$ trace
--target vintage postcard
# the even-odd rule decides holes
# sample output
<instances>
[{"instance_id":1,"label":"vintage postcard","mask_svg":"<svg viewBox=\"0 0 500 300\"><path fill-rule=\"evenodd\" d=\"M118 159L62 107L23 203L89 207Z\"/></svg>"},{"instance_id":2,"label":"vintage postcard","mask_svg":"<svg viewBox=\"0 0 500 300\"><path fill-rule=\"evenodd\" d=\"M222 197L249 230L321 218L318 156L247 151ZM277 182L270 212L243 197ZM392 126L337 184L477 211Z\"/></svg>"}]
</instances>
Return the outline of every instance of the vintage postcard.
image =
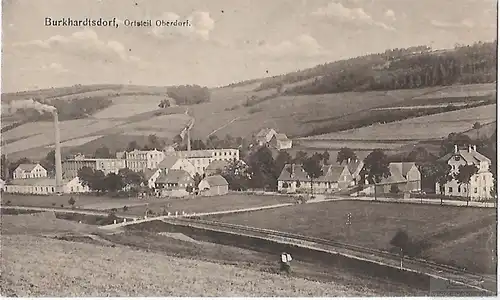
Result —
<instances>
[{"instance_id":1,"label":"vintage postcard","mask_svg":"<svg viewBox=\"0 0 500 300\"><path fill-rule=\"evenodd\" d=\"M383 297L497 296L497 0L104 0L2 0L1 107L1 258L0 294L5 297Z\"/></svg>"}]
</instances>

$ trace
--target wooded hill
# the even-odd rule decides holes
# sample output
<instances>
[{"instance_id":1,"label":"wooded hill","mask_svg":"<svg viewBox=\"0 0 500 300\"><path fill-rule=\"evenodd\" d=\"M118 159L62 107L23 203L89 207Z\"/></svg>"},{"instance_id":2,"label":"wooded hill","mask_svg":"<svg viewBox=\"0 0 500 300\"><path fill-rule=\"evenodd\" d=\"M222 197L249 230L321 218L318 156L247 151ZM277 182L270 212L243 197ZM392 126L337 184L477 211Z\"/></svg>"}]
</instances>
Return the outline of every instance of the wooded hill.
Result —
<instances>
[{"instance_id":1,"label":"wooded hill","mask_svg":"<svg viewBox=\"0 0 500 300\"><path fill-rule=\"evenodd\" d=\"M409 89L457 84L491 83L496 81L497 51L496 39L494 42L479 42L472 45L462 46L457 46L453 49L433 51L430 47L424 46L388 50L383 53L372 54L324 64L311 68L273 77L263 79L255 91L272 88L280 89L283 85L297 83L297 85L286 89L283 94L292 95L321 94L336 93L351 91L363 91ZM306 80L311 80L302 84L299 83Z\"/></svg>"}]
</instances>

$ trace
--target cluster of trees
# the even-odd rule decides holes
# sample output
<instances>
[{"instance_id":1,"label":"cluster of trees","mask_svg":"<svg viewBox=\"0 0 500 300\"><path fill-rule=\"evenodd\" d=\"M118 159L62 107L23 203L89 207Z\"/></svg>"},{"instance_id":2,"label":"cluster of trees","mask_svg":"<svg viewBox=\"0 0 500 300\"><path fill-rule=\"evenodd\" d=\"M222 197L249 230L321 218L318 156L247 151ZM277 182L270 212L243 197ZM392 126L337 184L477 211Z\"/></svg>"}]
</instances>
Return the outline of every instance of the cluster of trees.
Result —
<instances>
[{"instance_id":1,"label":"cluster of trees","mask_svg":"<svg viewBox=\"0 0 500 300\"><path fill-rule=\"evenodd\" d=\"M490 83L496 81L496 41L489 43L480 42L466 46L457 46L454 50L430 52L430 47L420 46L403 49L397 49L389 50L383 53L368 55L316 66L316 67L266 79L256 90L263 90L271 88L276 88L281 84L294 83L314 78L312 82L294 87L286 90L285 94L295 95L300 94L321 94L354 91L407 89L455 84Z\"/></svg>"},{"instance_id":2,"label":"cluster of trees","mask_svg":"<svg viewBox=\"0 0 500 300\"><path fill-rule=\"evenodd\" d=\"M58 117L60 121L78 119L84 118L110 106L113 102L108 97L94 96L92 97L75 98L70 100L58 99L54 99L49 102L39 98L34 98L35 101L47 104L56 107L58 112ZM53 117L50 112L40 112L34 109L25 109L16 111L16 115L24 121L50 121Z\"/></svg>"},{"instance_id":3,"label":"cluster of trees","mask_svg":"<svg viewBox=\"0 0 500 300\"><path fill-rule=\"evenodd\" d=\"M165 148L167 142L163 139L154 134L152 134L148 136L147 141L144 145L141 146L136 140L129 142L128 147L127 145L126 151L141 150L152 150L156 149L161 151L161 150Z\"/></svg>"},{"instance_id":4,"label":"cluster of trees","mask_svg":"<svg viewBox=\"0 0 500 300\"><path fill-rule=\"evenodd\" d=\"M83 167L78 172L78 176L83 185L87 186L92 190L98 193L103 193L108 192L113 194L121 191L126 187L129 193L130 194L135 194L139 191L140 187L146 184L146 180L144 174L141 172L135 172L127 168L119 170L118 174L110 173L106 175L101 170L94 170L89 167Z\"/></svg>"},{"instance_id":5,"label":"cluster of trees","mask_svg":"<svg viewBox=\"0 0 500 300\"><path fill-rule=\"evenodd\" d=\"M202 87L198 85L181 85L179 86L175 86L167 88L167 95L171 98L175 100L177 105L187 105L198 104L210 101L211 94L209 89L206 87Z\"/></svg>"}]
</instances>

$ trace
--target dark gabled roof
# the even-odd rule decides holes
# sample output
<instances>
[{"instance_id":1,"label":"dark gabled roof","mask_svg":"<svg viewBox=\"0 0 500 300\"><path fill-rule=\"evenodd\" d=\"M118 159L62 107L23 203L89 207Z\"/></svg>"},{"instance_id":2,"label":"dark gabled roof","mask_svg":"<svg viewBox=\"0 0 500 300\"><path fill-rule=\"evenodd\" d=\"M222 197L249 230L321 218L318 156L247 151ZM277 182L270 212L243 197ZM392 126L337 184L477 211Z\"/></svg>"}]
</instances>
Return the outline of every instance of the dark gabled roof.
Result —
<instances>
[{"instance_id":1,"label":"dark gabled roof","mask_svg":"<svg viewBox=\"0 0 500 300\"><path fill-rule=\"evenodd\" d=\"M25 171L31 172L38 164L21 164L15 169L21 169Z\"/></svg>"},{"instance_id":2,"label":"dark gabled roof","mask_svg":"<svg viewBox=\"0 0 500 300\"><path fill-rule=\"evenodd\" d=\"M449 153L439 159L439 161L444 161L446 162L453 157L457 155L461 156L468 164L472 164L477 165L481 162L486 162L491 163L491 160L477 151L473 151L469 152L468 150L461 149L454 153Z\"/></svg>"},{"instance_id":3,"label":"dark gabled roof","mask_svg":"<svg viewBox=\"0 0 500 300\"><path fill-rule=\"evenodd\" d=\"M170 169L179 159L179 157L175 156L171 156L167 155L162 161L159 165L159 168L164 169Z\"/></svg>"},{"instance_id":4,"label":"dark gabled roof","mask_svg":"<svg viewBox=\"0 0 500 300\"><path fill-rule=\"evenodd\" d=\"M272 132L270 131L275 129L269 128L264 128L260 130L256 135L256 137L264 137L270 132Z\"/></svg>"},{"instance_id":5,"label":"dark gabled roof","mask_svg":"<svg viewBox=\"0 0 500 300\"><path fill-rule=\"evenodd\" d=\"M209 176L204 179L203 180L207 181L210 186L227 186L228 184L228 183L225 178L220 175L215 175L213 176Z\"/></svg>"},{"instance_id":6,"label":"dark gabled roof","mask_svg":"<svg viewBox=\"0 0 500 300\"><path fill-rule=\"evenodd\" d=\"M352 160L348 162L344 162L340 165L345 166L346 166L351 175L353 175L357 170L361 164L363 164L364 163L360 160L355 159L357 160Z\"/></svg>"},{"instance_id":7,"label":"dark gabled roof","mask_svg":"<svg viewBox=\"0 0 500 300\"><path fill-rule=\"evenodd\" d=\"M212 171L223 170L225 170L223 169L231 164L231 162L223 160L213 160L206 168L206 170Z\"/></svg>"},{"instance_id":8,"label":"dark gabled roof","mask_svg":"<svg viewBox=\"0 0 500 300\"><path fill-rule=\"evenodd\" d=\"M144 172L145 179L148 180L161 169L146 169Z\"/></svg>"},{"instance_id":9,"label":"dark gabled roof","mask_svg":"<svg viewBox=\"0 0 500 300\"><path fill-rule=\"evenodd\" d=\"M178 183L176 184L183 183L188 183L193 181L193 180L190 175L186 171L182 170L168 170L167 174L163 173L161 174L156 181L156 183Z\"/></svg>"},{"instance_id":10,"label":"dark gabled roof","mask_svg":"<svg viewBox=\"0 0 500 300\"><path fill-rule=\"evenodd\" d=\"M296 180L303 181L310 181L309 177L300 164L286 164L283 169L278 179L280 181L292 181ZM322 165L323 175L313 180L315 182L337 182L345 168L345 166L331 165ZM292 173L292 169L293 171L293 176Z\"/></svg>"}]
</instances>

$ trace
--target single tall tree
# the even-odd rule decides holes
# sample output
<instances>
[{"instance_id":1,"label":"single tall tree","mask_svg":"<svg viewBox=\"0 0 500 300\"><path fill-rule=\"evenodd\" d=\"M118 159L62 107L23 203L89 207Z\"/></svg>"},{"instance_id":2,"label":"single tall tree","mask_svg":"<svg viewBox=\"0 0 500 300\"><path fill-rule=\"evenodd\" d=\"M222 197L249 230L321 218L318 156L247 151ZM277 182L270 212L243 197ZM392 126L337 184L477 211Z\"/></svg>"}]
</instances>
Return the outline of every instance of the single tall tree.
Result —
<instances>
[{"instance_id":1,"label":"single tall tree","mask_svg":"<svg viewBox=\"0 0 500 300\"><path fill-rule=\"evenodd\" d=\"M469 204L470 192L470 181L473 175L477 173L479 169L476 165L460 165L458 171L459 172L454 175L454 179L458 182L459 186L466 186L467 188L467 205Z\"/></svg>"},{"instance_id":2,"label":"single tall tree","mask_svg":"<svg viewBox=\"0 0 500 300\"><path fill-rule=\"evenodd\" d=\"M305 151L299 150L295 155L293 162L296 164L303 164L303 163L307 158L308 155L307 154Z\"/></svg>"},{"instance_id":3,"label":"single tall tree","mask_svg":"<svg viewBox=\"0 0 500 300\"><path fill-rule=\"evenodd\" d=\"M311 191L311 195L315 194L314 193L313 185L313 181L323 175L323 173L320 155L312 155L314 156L308 158L304 161L302 165L304 170L307 174L309 178L310 182Z\"/></svg>"},{"instance_id":4,"label":"single tall tree","mask_svg":"<svg viewBox=\"0 0 500 300\"><path fill-rule=\"evenodd\" d=\"M357 156L353 150L349 148L345 147L341 148L337 155L336 163L337 161L340 165L341 164L345 161L358 159L357 158Z\"/></svg>"},{"instance_id":5,"label":"single tall tree","mask_svg":"<svg viewBox=\"0 0 500 300\"><path fill-rule=\"evenodd\" d=\"M141 148L138 144L137 141L130 141L128 145L126 151L129 152L130 152L137 149L137 150Z\"/></svg>"},{"instance_id":6,"label":"single tall tree","mask_svg":"<svg viewBox=\"0 0 500 300\"><path fill-rule=\"evenodd\" d=\"M290 163L292 162L292 158L289 153L284 150L280 150L275 160L275 167L276 165L275 173L276 177L279 177L285 165Z\"/></svg>"},{"instance_id":7,"label":"single tall tree","mask_svg":"<svg viewBox=\"0 0 500 300\"><path fill-rule=\"evenodd\" d=\"M364 161L364 165L360 173L361 180L363 183L367 180L369 184L373 184L375 188L375 200L376 198L376 185L381 182L382 178L388 178L391 174L389 168L389 161L387 157L383 151L379 149L376 149L367 156Z\"/></svg>"},{"instance_id":8,"label":"single tall tree","mask_svg":"<svg viewBox=\"0 0 500 300\"><path fill-rule=\"evenodd\" d=\"M111 158L112 156L110 152L109 148L105 147L106 146L101 146L101 147L96 149L95 154L94 153L95 158Z\"/></svg>"},{"instance_id":9,"label":"single tall tree","mask_svg":"<svg viewBox=\"0 0 500 300\"><path fill-rule=\"evenodd\" d=\"M322 154L323 165L324 164L328 164L328 163L330 159L330 155L328 151L326 149Z\"/></svg>"}]
</instances>

